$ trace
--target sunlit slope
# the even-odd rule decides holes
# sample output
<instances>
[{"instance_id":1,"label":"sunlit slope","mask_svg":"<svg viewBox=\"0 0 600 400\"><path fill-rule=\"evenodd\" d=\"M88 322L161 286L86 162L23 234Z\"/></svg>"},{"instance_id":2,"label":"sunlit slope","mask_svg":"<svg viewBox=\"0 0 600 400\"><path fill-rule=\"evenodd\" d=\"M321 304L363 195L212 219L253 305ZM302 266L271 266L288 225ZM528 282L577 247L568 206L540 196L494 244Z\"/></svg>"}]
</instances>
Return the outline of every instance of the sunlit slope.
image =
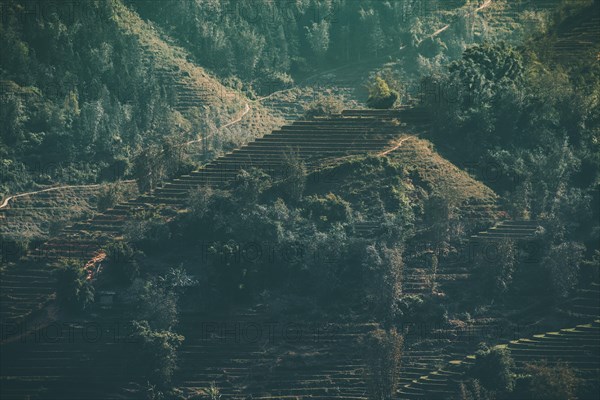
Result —
<instances>
[{"instance_id":1,"label":"sunlit slope","mask_svg":"<svg viewBox=\"0 0 600 400\"><path fill-rule=\"evenodd\" d=\"M222 85L217 78L201 67L189 61L190 57L186 51L177 45L150 22L145 21L135 12L117 0L113 4L113 19L124 33L135 37L145 51L146 63L161 79L166 87L172 87L174 96L173 107L185 115L195 114L199 118L207 120L207 135L220 136L225 140L240 144L249 139L269 132L283 123L280 119L272 117L269 112L258 104L252 103L241 93ZM228 126L227 131L218 129L239 118L239 123Z\"/></svg>"}]
</instances>

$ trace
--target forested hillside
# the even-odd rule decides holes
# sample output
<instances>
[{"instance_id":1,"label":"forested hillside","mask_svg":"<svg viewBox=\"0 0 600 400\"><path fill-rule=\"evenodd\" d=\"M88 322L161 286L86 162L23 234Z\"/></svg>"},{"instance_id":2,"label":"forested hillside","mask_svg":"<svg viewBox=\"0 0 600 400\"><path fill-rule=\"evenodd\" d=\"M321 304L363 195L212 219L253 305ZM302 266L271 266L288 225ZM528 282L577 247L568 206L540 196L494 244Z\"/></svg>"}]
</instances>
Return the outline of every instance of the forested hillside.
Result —
<instances>
[{"instance_id":1,"label":"forested hillside","mask_svg":"<svg viewBox=\"0 0 600 400\"><path fill-rule=\"evenodd\" d=\"M491 2L431 0L415 1L327 1L304 0L295 2L252 0L223 0L225 1L183 2L172 4L163 4L151 1L128 1L143 16L158 23L191 52L197 62L216 72L233 85L241 85L251 92L265 93L274 88L283 88L309 74L350 63L368 62L377 59L392 61L401 59L406 73L415 73L426 65L440 63L460 56L465 45L491 39L516 41L545 29L546 11L560 1L531 2L527 1L512 2L503 0ZM498 25L504 29L492 29Z\"/></svg>"},{"instance_id":2,"label":"forested hillside","mask_svg":"<svg viewBox=\"0 0 600 400\"><path fill-rule=\"evenodd\" d=\"M0 1L0 399L5 400L107 399L182 400L250 399L271 400L595 400L600 389L600 7L598 0L195 0L191 1L101 0L73 2Z\"/></svg>"},{"instance_id":3,"label":"forested hillside","mask_svg":"<svg viewBox=\"0 0 600 400\"><path fill-rule=\"evenodd\" d=\"M95 183L99 181L112 181L135 174L135 158L152 145L175 148L188 141L212 134L218 137L215 129L241 116L246 105L244 96L224 87L201 68L185 66L186 56L162 41L160 32L141 20L118 1L91 2L79 8L57 3L36 8L27 2L10 1L3 4L1 73L2 91L2 121L1 150L3 179L0 191L4 194L19 192L36 184L65 183ZM192 98L188 106L183 103L185 95L175 86L177 79L188 85ZM258 109L255 114L266 124L263 133L256 129L252 134L264 133L274 126L265 112ZM238 139L230 137L219 140L211 150L220 150L224 144L243 142L244 136Z\"/></svg>"}]
</instances>

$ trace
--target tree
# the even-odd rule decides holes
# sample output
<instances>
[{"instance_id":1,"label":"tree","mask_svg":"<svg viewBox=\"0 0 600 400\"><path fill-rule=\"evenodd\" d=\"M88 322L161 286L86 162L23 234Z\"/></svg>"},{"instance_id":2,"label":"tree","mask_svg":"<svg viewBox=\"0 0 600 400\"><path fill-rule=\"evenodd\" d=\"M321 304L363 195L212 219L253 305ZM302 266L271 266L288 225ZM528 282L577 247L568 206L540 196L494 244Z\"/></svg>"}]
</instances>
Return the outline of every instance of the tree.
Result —
<instances>
[{"instance_id":1,"label":"tree","mask_svg":"<svg viewBox=\"0 0 600 400\"><path fill-rule=\"evenodd\" d=\"M573 287L577 284L580 264L583 259L585 247L582 244L574 242L567 242L556 245L551 245L548 254L543 260L543 264L549 273L555 294L564 298Z\"/></svg>"},{"instance_id":2,"label":"tree","mask_svg":"<svg viewBox=\"0 0 600 400\"><path fill-rule=\"evenodd\" d=\"M475 255L475 269L484 295L501 296L508 291L512 283L514 273L517 267L517 247L515 241L510 239L503 239L496 241L487 241L482 243Z\"/></svg>"},{"instance_id":3,"label":"tree","mask_svg":"<svg viewBox=\"0 0 600 400\"><path fill-rule=\"evenodd\" d=\"M475 379L471 379L465 382L460 382L459 388L460 394L460 400L495 400L495 396L484 388L481 385L479 381Z\"/></svg>"},{"instance_id":4,"label":"tree","mask_svg":"<svg viewBox=\"0 0 600 400\"><path fill-rule=\"evenodd\" d=\"M24 125L28 118L25 112L23 101L14 93L0 96L0 120L3 121L0 128L0 144L3 143L10 146L20 143L24 137Z\"/></svg>"},{"instance_id":5,"label":"tree","mask_svg":"<svg viewBox=\"0 0 600 400\"><path fill-rule=\"evenodd\" d=\"M482 101L489 100L497 93L499 88L506 85L517 84L522 81L524 72L523 58L520 52L505 43L494 44L488 43L471 46L465 50L461 59L452 63L449 68L450 73L459 79L462 85L465 90L472 91L475 96L475 101Z\"/></svg>"},{"instance_id":6,"label":"tree","mask_svg":"<svg viewBox=\"0 0 600 400\"><path fill-rule=\"evenodd\" d=\"M390 400L395 398L396 391L400 374L399 374L404 341L403 336L394 329L387 330L377 329L367 335L364 342L366 355L367 368L366 372L367 388L370 400Z\"/></svg>"},{"instance_id":7,"label":"tree","mask_svg":"<svg viewBox=\"0 0 600 400\"><path fill-rule=\"evenodd\" d=\"M166 166L163 160L163 153L161 147L155 145L151 145L141 151L136 157L134 161L134 172L139 190L143 193L155 189L166 176Z\"/></svg>"},{"instance_id":8,"label":"tree","mask_svg":"<svg viewBox=\"0 0 600 400\"><path fill-rule=\"evenodd\" d=\"M329 48L330 39L329 36L329 30L330 26L327 20L323 19L322 21L318 22L313 22L312 26L305 27L306 31L306 37L309 44L312 50L316 55L320 57L324 55Z\"/></svg>"},{"instance_id":9,"label":"tree","mask_svg":"<svg viewBox=\"0 0 600 400\"><path fill-rule=\"evenodd\" d=\"M541 400L575 400L578 387L583 380L577 377L576 371L563 362L552 365L545 361L534 363L529 363L525 365L525 370L529 376L530 381L529 390L530 399Z\"/></svg>"},{"instance_id":10,"label":"tree","mask_svg":"<svg viewBox=\"0 0 600 400\"><path fill-rule=\"evenodd\" d=\"M132 283L139 274L139 266L135 258L135 251L125 242L120 241L109 244L105 250L107 254L107 256L105 260L107 272L119 283L128 284Z\"/></svg>"},{"instance_id":11,"label":"tree","mask_svg":"<svg viewBox=\"0 0 600 400\"><path fill-rule=\"evenodd\" d=\"M304 106L304 118L308 119L312 119L316 117L330 116L335 115L339 115L343 111L344 105L342 99L332 95L326 96L319 94L316 99L307 105Z\"/></svg>"},{"instance_id":12,"label":"tree","mask_svg":"<svg viewBox=\"0 0 600 400\"><path fill-rule=\"evenodd\" d=\"M162 388L168 387L171 381L173 374L177 367L177 350L184 341L185 337L168 330L152 329L148 321L142 320L132 322L132 332L131 337L134 343L139 344L139 355L136 359L136 363L139 370L143 375L149 378L151 382Z\"/></svg>"},{"instance_id":13,"label":"tree","mask_svg":"<svg viewBox=\"0 0 600 400\"><path fill-rule=\"evenodd\" d=\"M260 195L270 188L272 184L272 180L270 176L260 169L252 168L248 171L244 170L240 170L233 184L233 190L235 197L240 204L249 205L254 204L259 200Z\"/></svg>"},{"instance_id":14,"label":"tree","mask_svg":"<svg viewBox=\"0 0 600 400\"><path fill-rule=\"evenodd\" d=\"M211 206L213 199L213 190L208 186L198 186L190 192L188 200L188 204L192 218L201 219L206 215L209 214L211 210Z\"/></svg>"},{"instance_id":15,"label":"tree","mask_svg":"<svg viewBox=\"0 0 600 400\"><path fill-rule=\"evenodd\" d=\"M110 183L102 187L102 188L97 198L97 206L99 211L103 212L113 207L119 203L125 200L128 193L129 192L127 187L124 183L120 182L116 182L114 183Z\"/></svg>"},{"instance_id":16,"label":"tree","mask_svg":"<svg viewBox=\"0 0 600 400\"><path fill-rule=\"evenodd\" d=\"M394 104L399 97L398 91L390 89L388 83L382 78L378 76L374 79L376 80L368 86L369 94L367 101L367 106L371 108L380 109L387 109L392 108Z\"/></svg>"},{"instance_id":17,"label":"tree","mask_svg":"<svg viewBox=\"0 0 600 400\"><path fill-rule=\"evenodd\" d=\"M153 330L164 331L172 330L176 325L178 321L178 310L177 305L178 297L176 292L171 288L160 283L159 278L156 277L148 280L136 279L131 287L126 293L126 297L132 305L132 314L135 319L146 321Z\"/></svg>"},{"instance_id":18,"label":"tree","mask_svg":"<svg viewBox=\"0 0 600 400\"><path fill-rule=\"evenodd\" d=\"M403 266L402 253L403 249L399 247L388 248L386 245L381 246L369 245L366 250L366 255L363 263L365 268L369 283L368 296L373 299L377 315L387 322L391 321L397 313L397 303L401 295L402 289L402 274Z\"/></svg>"},{"instance_id":19,"label":"tree","mask_svg":"<svg viewBox=\"0 0 600 400\"><path fill-rule=\"evenodd\" d=\"M87 274L82 263L77 260L71 259L65 259L60 261L55 273L57 280L56 292L58 301L64 306L72 310L84 310L88 305L94 301L94 288L92 284L87 278Z\"/></svg>"},{"instance_id":20,"label":"tree","mask_svg":"<svg viewBox=\"0 0 600 400\"><path fill-rule=\"evenodd\" d=\"M295 153L291 152L286 154L282 165L283 177L281 184L286 199L291 203L297 203L301 200L306 184L307 170L305 165L301 158Z\"/></svg>"},{"instance_id":21,"label":"tree","mask_svg":"<svg viewBox=\"0 0 600 400\"><path fill-rule=\"evenodd\" d=\"M352 211L349 203L341 197L332 193L329 193L325 196L312 195L304 198L303 203L305 211L308 217L322 226L326 226L333 223L340 222L349 222L352 216Z\"/></svg>"},{"instance_id":22,"label":"tree","mask_svg":"<svg viewBox=\"0 0 600 400\"><path fill-rule=\"evenodd\" d=\"M486 389L497 392L506 393L510 392L514 389L515 379L514 371L515 365L508 349L496 347L489 348L485 345L476 352L475 361L470 371L470 375L479 381Z\"/></svg>"}]
</instances>

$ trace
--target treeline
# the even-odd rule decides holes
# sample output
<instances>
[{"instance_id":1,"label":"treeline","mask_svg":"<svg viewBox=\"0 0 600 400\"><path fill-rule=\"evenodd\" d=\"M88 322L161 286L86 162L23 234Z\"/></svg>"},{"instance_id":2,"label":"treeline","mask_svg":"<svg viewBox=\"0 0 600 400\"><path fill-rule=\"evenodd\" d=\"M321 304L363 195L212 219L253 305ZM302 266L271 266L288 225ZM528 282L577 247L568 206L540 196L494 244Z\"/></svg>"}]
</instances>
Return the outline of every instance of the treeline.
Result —
<instances>
[{"instance_id":1,"label":"treeline","mask_svg":"<svg viewBox=\"0 0 600 400\"><path fill-rule=\"evenodd\" d=\"M600 150L598 138L600 122L598 93L600 89L600 70L594 58L562 65L538 55L537 41L527 46L516 48L504 43L487 43L467 48L462 57L437 74L432 74L423 81L423 87L431 88L422 96L422 104L433 122L436 141L445 154L459 165L471 168L476 175L503 197L505 207L514 219L544 220L551 229L553 251L559 251L559 247L574 241L584 241L590 254L597 248L598 240L600 165Z\"/></svg>"},{"instance_id":2,"label":"treeline","mask_svg":"<svg viewBox=\"0 0 600 400\"><path fill-rule=\"evenodd\" d=\"M16 0L3 3L3 17L0 21L0 46L2 50L0 61L0 81L2 88L0 95L0 166L3 178L0 184L0 193L21 191L35 182L47 184L57 182L92 182L100 180L114 180L129 172L132 156L141 148L151 142L158 142L166 136L180 134L185 123L169 106L171 93L160 85L149 66L144 65L143 50L134 38L122 34L111 18L113 12L110 0L76 4L56 2L48 5Z\"/></svg>"},{"instance_id":3,"label":"treeline","mask_svg":"<svg viewBox=\"0 0 600 400\"><path fill-rule=\"evenodd\" d=\"M524 24L515 24L510 32L486 29L486 25L499 18L497 12L485 14L473 12L479 2L429 0L425 1L333 0L272 1L268 0L218 0L194 2L190 1L169 3L141 0L128 1L142 16L155 22L191 52L198 63L214 71L234 85L245 86L262 94L281 88L316 71L355 62L402 58L408 61L404 67L414 72L423 65L415 63L419 56L440 64L444 58L458 58L467 44L501 36L514 39L528 32L525 24L544 19L535 11L525 15L516 14L516 18ZM497 10L509 8L509 2L493 2ZM434 34L447 25L442 34Z\"/></svg>"}]
</instances>

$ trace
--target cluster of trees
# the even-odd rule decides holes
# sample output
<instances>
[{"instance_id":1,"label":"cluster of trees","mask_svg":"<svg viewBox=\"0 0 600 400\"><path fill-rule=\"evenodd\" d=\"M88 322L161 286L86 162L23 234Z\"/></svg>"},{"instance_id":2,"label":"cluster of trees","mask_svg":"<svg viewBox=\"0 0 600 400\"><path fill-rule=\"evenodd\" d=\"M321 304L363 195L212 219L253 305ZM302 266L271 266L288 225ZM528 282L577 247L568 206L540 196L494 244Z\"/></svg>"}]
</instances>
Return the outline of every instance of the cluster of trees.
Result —
<instances>
[{"instance_id":1,"label":"cluster of trees","mask_svg":"<svg viewBox=\"0 0 600 400\"><path fill-rule=\"evenodd\" d=\"M477 352L474 363L466 372L466 380L460 383L459 395L458 399L463 400L521 399L576 399L581 395L585 395L577 371L567 363L561 361L554 363L550 363L545 360L526 363L522 372L518 373L515 367L515 363L509 351L505 348L489 347L483 344Z\"/></svg>"},{"instance_id":2,"label":"cluster of trees","mask_svg":"<svg viewBox=\"0 0 600 400\"><path fill-rule=\"evenodd\" d=\"M401 55L415 61L420 57L420 68L431 62L437 65L444 59L458 57L466 44L498 36L512 39L524 33L507 32L500 35L485 29L485 24L495 18L496 13L474 13L472 4L439 0L417 1L335 1L305 0L292 2L263 0L219 0L170 4L132 0L127 2L144 17L156 22L190 51L198 63L216 72L237 86L263 93L283 88L292 84L293 80L320 69L330 68L350 62L364 62L383 56L396 57ZM417 62L406 62L404 67L418 73ZM495 1L494 7L500 9L511 6L502 1ZM529 20L543 19L538 13L530 11ZM445 26L444 35L433 34ZM472 33L479 26L479 36Z\"/></svg>"},{"instance_id":3,"label":"cluster of trees","mask_svg":"<svg viewBox=\"0 0 600 400\"><path fill-rule=\"evenodd\" d=\"M546 228L544 239L539 244L539 254L546 255L547 274L557 295L565 295L576 282L579 265L584 257L590 258L597 249L599 210L598 190L600 166L598 132L600 117L597 94L600 89L600 70L594 61L570 68L555 65L536 55L535 46L517 49L505 43L487 43L468 48L460 60L453 62L446 71L426 78L425 84L446 89L453 94L452 99L442 99L437 96L424 96L421 103L433 122L435 139L446 147L446 156L460 164L482 166L472 172L504 197L506 206L513 218L539 220ZM515 263L510 244L505 244L503 254L506 259L497 263L496 283L488 287L502 292L510 282Z\"/></svg>"},{"instance_id":4,"label":"cluster of trees","mask_svg":"<svg viewBox=\"0 0 600 400\"><path fill-rule=\"evenodd\" d=\"M114 0L104 0L85 5L83 9L57 4L32 10L28 1L12 0L5 4L0 29L0 44L4 52L0 64L0 79L3 91L0 95L0 165L3 177L0 188L1 193L19 191L35 183L109 181L140 171L133 157L153 143L164 148L160 140L166 136L179 134L200 121L188 121L171 108L173 93L159 82L150 65L144 64L144 50L132 36L122 34L112 19ZM419 76L444 60L458 57L466 44L481 40L469 34L469 26L492 15L473 14L471 4L459 9L440 0L391 2L371 1L328 1L212 0L171 4L131 1L126 3L170 33L190 51L198 64L208 67L236 88L265 93L291 85L294 78L354 60L368 60L381 55L403 54L403 69ZM143 187L152 187L163 172L146 162ZM373 100L375 108L394 101L394 93L381 88ZM451 25L443 38L429 36L445 24Z\"/></svg>"},{"instance_id":5,"label":"cluster of trees","mask_svg":"<svg viewBox=\"0 0 600 400\"><path fill-rule=\"evenodd\" d=\"M0 95L0 167L3 179L0 183L0 193L22 191L34 181L38 183L114 181L131 172L134 155L150 143L157 143L165 137L182 133L182 119L170 106L170 89L162 87L151 67L144 64L143 50L134 38L123 34L111 19L112 10L110 1L92 2L74 10L71 4L56 4L31 9L32 4L26 1L12 0L3 4L0 26L0 45L2 52L0 63L0 81L3 89Z\"/></svg>"}]
</instances>

